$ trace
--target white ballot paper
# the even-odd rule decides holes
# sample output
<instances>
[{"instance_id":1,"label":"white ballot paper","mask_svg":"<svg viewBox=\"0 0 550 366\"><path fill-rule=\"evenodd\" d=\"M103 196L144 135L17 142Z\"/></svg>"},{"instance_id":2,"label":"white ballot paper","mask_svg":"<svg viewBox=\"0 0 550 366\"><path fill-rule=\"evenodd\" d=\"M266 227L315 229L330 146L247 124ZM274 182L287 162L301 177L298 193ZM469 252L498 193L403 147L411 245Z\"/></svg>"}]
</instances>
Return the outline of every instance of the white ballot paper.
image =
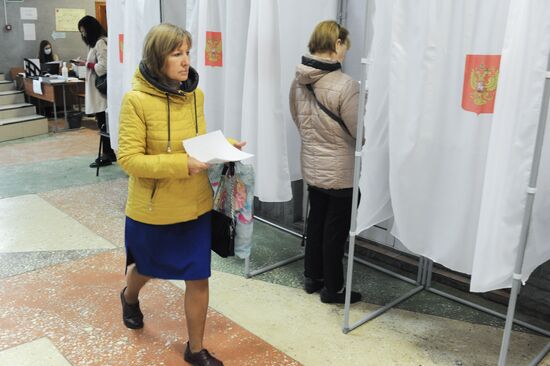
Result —
<instances>
[{"instance_id":1,"label":"white ballot paper","mask_svg":"<svg viewBox=\"0 0 550 366\"><path fill-rule=\"evenodd\" d=\"M183 145L186 151L189 155L202 162L211 164L238 161L252 157L254 155L243 152L231 145L220 130L218 130L192 138L182 141Z\"/></svg>"},{"instance_id":2,"label":"white ballot paper","mask_svg":"<svg viewBox=\"0 0 550 366\"><path fill-rule=\"evenodd\" d=\"M42 78L37 78L39 79L33 79L33 92L36 94L42 95L43 94L42 89L41 82L42 84Z\"/></svg>"}]
</instances>

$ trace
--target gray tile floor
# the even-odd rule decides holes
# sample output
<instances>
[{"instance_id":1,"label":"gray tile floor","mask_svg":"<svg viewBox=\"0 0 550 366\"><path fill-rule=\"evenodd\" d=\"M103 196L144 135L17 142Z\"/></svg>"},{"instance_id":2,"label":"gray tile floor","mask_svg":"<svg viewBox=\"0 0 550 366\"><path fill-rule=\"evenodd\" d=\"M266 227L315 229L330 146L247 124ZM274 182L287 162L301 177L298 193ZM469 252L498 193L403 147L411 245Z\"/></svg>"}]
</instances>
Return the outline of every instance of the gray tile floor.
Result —
<instances>
[{"instance_id":1,"label":"gray tile floor","mask_svg":"<svg viewBox=\"0 0 550 366\"><path fill-rule=\"evenodd\" d=\"M11 160L0 162L0 204L14 198L37 194L51 206L48 210L59 210L76 220L84 228L112 244L114 249L79 249L68 247L63 250L0 251L0 279L16 278L21 274L85 258L92 258L103 252L123 253L122 226L126 176L116 164L101 169L99 177L87 166L95 157L98 136L84 130L18 140L0 144L0 155L9 156ZM484 332L493 327L502 327L502 321L494 317L429 292L424 291L395 307L406 312L388 312L367 329L383 325L403 338L412 340L401 348L424 349L431 355L423 361L396 363L368 363L377 365L448 364L472 364L487 365L487 359L494 359L494 355L484 356L468 355L467 343L464 350L448 349L458 345L437 341L445 334L457 329L475 334L479 328L480 339L476 342L478 346L490 341L493 354L499 342L500 332L497 328L496 338L488 339ZM303 259L259 275L250 280L244 280L244 260L236 258L223 259L213 255L213 271L237 277L222 277L228 281L239 281L240 286L255 286L262 289L261 296L270 296L269 290L300 294L300 305L329 316L330 328L341 322L342 306L326 307L315 299L316 295L303 296L302 285ZM250 261L251 269L257 269L302 253L299 239L260 222L254 222L254 245ZM414 286L357 263L354 275L354 288L364 295L364 308L373 309L372 305L383 305L409 290ZM285 339L292 335L283 333L274 339L271 330L258 330L257 334L275 344L289 354L307 364L308 355L285 344ZM504 313L506 308L477 296L435 283L436 287ZM532 348L513 357L526 361L539 351L544 339L526 337L524 342L530 342ZM384 343L384 337L362 329L360 335L368 334L372 343L378 338ZM550 329L550 325L543 321L518 315L539 326ZM236 310L227 310L221 305L215 304L231 318L240 316ZM400 314L400 322L416 324L411 328L400 329L401 324L395 322L396 314ZM340 334L327 333L337 341L358 340L357 335L340 340ZM461 321L459 328L452 328L451 323L437 318ZM259 324L243 322L244 326L254 328ZM62 227L53 231L63 235ZM60 149L61 144L67 144L66 148ZM537 339L536 345L529 339ZM401 360L408 360L406 354ZM27 226L24 230L33 230Z\"/></svg>"}]
</instances>

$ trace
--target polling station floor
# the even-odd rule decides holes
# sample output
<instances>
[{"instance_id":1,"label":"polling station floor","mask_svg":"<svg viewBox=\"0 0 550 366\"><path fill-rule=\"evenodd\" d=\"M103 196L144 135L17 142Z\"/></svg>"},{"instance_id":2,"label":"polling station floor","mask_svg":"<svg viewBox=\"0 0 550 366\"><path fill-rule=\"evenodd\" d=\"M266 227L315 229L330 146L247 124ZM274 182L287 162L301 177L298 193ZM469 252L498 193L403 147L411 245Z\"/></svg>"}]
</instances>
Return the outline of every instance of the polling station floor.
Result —
<instances>
[{"instance_id":1,"label":"polling station floor","mask_svg":"<svg viewBox=\"0 0 550 366\"><path fill-rule=\"evenodd\" d=\"M134 365L138 366L185 365L182 354L186 340L186 329L183 305L185 287L183 282L154 280L144 288L141 299L145 320L145 328L137 331L126 329L122 324L119 291L124 285L124 211L127 177L117 164L101 169L99 177L87 166L97 155L98 134L94 129L82 128L77 130L0 143L0 366ZM210 284L211 295L205 340L205 346L228 365L493 365L497 363L502 333L502 321L433 294L423 292L380 317L347 334L342 334L343 306L322 304L316 294L308 295L301 288L303 261L297 262L249 279L243 276L244 261L236 258L222 259L213 254L213 273ZM353 286L363 293L364 301L352 306L351 319L355 321L412 286L358 264ZM255 269L298 254L302 251L298 238L256 221L251 264ZM525 365L546 346L550 339L517 329L512 336L508 365ZM541 365L550 365L548 355Z\"/></svg>"}]
</instances>

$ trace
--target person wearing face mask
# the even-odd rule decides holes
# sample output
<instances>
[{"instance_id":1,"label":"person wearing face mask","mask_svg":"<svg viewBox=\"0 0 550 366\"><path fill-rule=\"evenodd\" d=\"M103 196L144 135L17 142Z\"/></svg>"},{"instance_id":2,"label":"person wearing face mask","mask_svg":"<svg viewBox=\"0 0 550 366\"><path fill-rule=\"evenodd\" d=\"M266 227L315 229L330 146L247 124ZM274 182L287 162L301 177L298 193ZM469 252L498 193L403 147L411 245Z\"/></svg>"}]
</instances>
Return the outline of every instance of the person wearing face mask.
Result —
<instances>
[{"instance_id":1,"label":"person wearing face mask","mask_svg":"<svg viewBox=\"0 0 550 366\"><path fill-rule=\"evenodd\" d=\"M39 54L38 58L39 58L41 64L54 61L58 61L59 59L58 55L53 53L52 46L50 42L46 40L42 40L40 43L39 50Z\"/></svg>"},{"instance_id":2,"label":"person wearing face mask","mask_svg":"<svg viewBox=\"0 0 550 366\"><path fill-rule=\"evenodd\" d=\"M95 114L97 124L102 132L107 132L106 120L107 98L95 86L95 81L97 76L101 76L107 73L107 34L105 30L97 20L97 19L91 16L86 16L79 20L78 26L83 42L89 47L89 51L86 60L80 60L73 62L79 66L86 66L85 105L85 114ZM111 165L113 161L117 160L114 152L111 147L110 138L101 136L103 150L100 158L90 164L90 168L97 168L98 165L101 166Z\"/></svg>"},{"instance_id":3,"label":"person wearing face mask","mask_svg":"<svg viewBox=\"0 0 550 366\"><path fill-rule=\"evenodd\" d=\"M350 229L352 198L359 86L357 82L341 71L341 65L350 46L348 30L334 21L323 21L316 26L310 38L308 46L310 53L303 56L301 64L297 66L289 97L290 111L301 138L301 166L303 179L308 184L310 207L307 223L307 235L304 265L304 290L311 294L320 291L320 300L324 303L344 303L345 298L343 270L343 259L346 240ZM361 300L361 293L351 292L351 303Z\"/></svg>"}]
</instances>

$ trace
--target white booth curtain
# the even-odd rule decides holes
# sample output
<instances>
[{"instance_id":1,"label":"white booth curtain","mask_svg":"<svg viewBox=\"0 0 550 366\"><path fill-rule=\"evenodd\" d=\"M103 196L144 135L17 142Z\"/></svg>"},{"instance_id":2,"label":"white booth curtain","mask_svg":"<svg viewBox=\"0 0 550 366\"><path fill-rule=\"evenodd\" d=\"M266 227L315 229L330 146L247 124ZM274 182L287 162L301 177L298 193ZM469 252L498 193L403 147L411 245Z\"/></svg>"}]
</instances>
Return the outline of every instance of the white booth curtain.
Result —
<instances>
[{"instance_id":1,"label":"white booth curtain","mask_svg":"<svg viewBox=\"0 0 550 366\"><path fill-rule=\"evenodd\" d=\"M390 217L394 218L391 232L412 252L423 255L454 270L472 274L471 291L484 291L511 286L513 268L525 202L525 194L532 156L549 48L550 4L542 0L529 2L493 0L481 2L470 0L447 2L427 0L412 3L405 0L375 0L373 44L370 57L373 61L369 74L369 97L365 119L366 144L362 152L362 170L359 184L362 194L357 221L359 232ZM524 280L536 266L550 258L547 229L550 222L548 172L548 164L541 167L541 188L537 193L535 215L526 260Z\"/></svg>"},{"instance_id":2,"label":"white booth curtain","mask_svg":"<svg viewBox=\"0 0 550 366\"><path fill-rule=\"evenodd\" d=\"M545 76L547 71L550 45L550 2L542 0L526 2L515 0L510 5L500 68L500 74L489 145L479 224L474 255L471 290L476 291L510 286L519 242L522 220L526 202L526 190L529 179L542 100ZM550 258L550 147L549 128L547 128L533 212L533 218L529 233L521 280L525 281L536 267Z\"/></svg>"},{"instance_id":3,"label":"white booth curtain","mask_svg":"<svg viewBox=\"0 0 550 366\"><path fill-rule=\"evenodd\" d=\"M290 182L301 178L299 156L300 146L299 137L291 119L288 107L288 91L294 75L294 69L307 49L306 45L315 25L322 20L336 18L338 0L305 0L297 3L290 0L276 0L267 2L256 0L240 0L227 6L228 2L219 0L196 0L189 28L193 36L193 46L191 52L191 64L200 74L199 86L205 93L205 114L209 131L221 129L226 136L247 141L246 151L253 153L256 176L255 195L264 202L282 202L292 199ZM149 29L160 22L160 2L148 0L122 0L106 3L109 23L108 96L109 126L112 146L116 150L118 146L118 119L123 95L131 88L131 79L140 60L143 40ZM176 9L178 5L185 8L185 3L177 0L164 0L164 9ZM206 63L206 52L221 52L220 61ZM221 43L217 42L217 37L221 37ZM181 26L186 21L181 18ZM174 24L173 17L168 20Z\"/></svg>"},{"instance_id":4,"label":"white booth curtain","mask_svg":"<svg viewBox=\"0 0 550 366\"><path fill-rule=\"evenodd\" d=\"M160 7L158 1L142 0L107 1L108 37L108 108L109 128L112 148L116 151L118 147L118 137L119 115L123 96L131 87L131 81L134 73L141 59L143 40L151 27L160 23Z\"/></svg>"},{"instance_id":5,"label":"white booth curtain","mask_svg":"<svg viewBox=\"0 0 550 366\"><path fill-rule=\"evenodd\" d=\"M198 70L200 77L199 87L205 92L205 115L209 131L221 129L226 136L247 141L246 151L256 155L251 161L256 171L255 194L262 202L282 202L292 199L290 181L300 179L299 138L288 109L288 93L296 65L301 62L301 57L307 50L307 43L315 25L322 20L336 18L337 0L306 0L298 2L287 0L262 1L258 0L242 0L228 6L226 1L216 0L201 0L196 3L190 28L195 42L192 52L192 65ZM221 61L207 62L207 48L211 53L212 47L217 47L216 52L221 51ZM221 48L217 39L217 32L221 33Z\"/></svg>"}]
</instances>

